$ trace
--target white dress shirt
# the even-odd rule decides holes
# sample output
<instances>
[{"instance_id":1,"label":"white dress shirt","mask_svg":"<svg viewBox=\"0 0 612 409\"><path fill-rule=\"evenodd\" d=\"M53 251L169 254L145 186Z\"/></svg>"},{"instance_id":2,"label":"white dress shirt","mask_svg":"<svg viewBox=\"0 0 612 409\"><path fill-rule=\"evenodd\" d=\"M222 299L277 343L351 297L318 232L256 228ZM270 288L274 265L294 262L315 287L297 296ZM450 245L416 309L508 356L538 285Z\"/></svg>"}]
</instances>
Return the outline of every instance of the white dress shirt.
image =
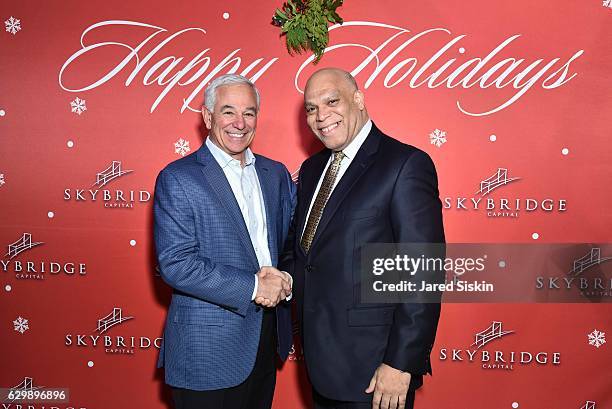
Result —
<instances>
[{"instance_id":1,"label":"white dress shirt","mask_svg":"<svg viewBox=\"0 0 612 409\"><path fill-rule=\"evenodd\" d=\"M338 183L343 176L370 132L372 127L372 122L369 118L368 120L361 129L356 136L342 152L345 156L341 162L338 172L330 193L330 197ZM321 175L311 200L308 212L305 219L307 222L313 205L322 184L326 172L333 160L333 155L331 155L326 166ZM305 222L302 235L307 224Z\"/></svg>"},{"instance_id":2,"label":"white dress shirt","mask_svg":"<svg viewBox=\"0 0 612 409\"><path fill-rule=\"evenodd\" d=\"M205 143L213 156L222 169L229 183L242 214L260 267L272 265L268 239L266 214L264 201L255 166L256 157L248 147L245 151L245 166L241 167L241 162L228 154L211 141L209 136ZM251 300L255 299L258 288L258 278L255 274L255 284ZM289 278L292 285L292 277L286 273ZM291 295L285 299L291 300Z\"/></svg>"},{"instance_id":3,"label":"white dress shirt","mask_svg":"<svg viewBox=\"0 0 612 409\"><path fill-rule=\"evenodd\" d=\"M254 164L256 159L249 147L245 152L245 166L241 167L241 162L235 159L212 142L209 136L205 143L213 156L222 169L229 183L242 214L260 267L272 265L267 236L267 222L262 192ZM255 276L255 286L252 298L253 300L257 292L258 283L257 276Z\"/></svg>"}]
</instances>

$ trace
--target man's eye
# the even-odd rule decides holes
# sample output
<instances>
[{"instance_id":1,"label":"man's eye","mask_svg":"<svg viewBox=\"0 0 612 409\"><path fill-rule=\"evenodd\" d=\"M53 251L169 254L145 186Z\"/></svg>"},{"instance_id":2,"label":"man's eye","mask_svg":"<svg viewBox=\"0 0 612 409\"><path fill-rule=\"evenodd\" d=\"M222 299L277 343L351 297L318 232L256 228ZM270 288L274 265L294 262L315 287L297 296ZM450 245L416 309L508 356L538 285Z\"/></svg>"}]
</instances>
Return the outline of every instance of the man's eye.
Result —
<instances>
[{"instance_id":1,"label":"man's eye","mask_svg":"<svg viewBox=\"0 0 612 409\"><path fill-rule=\"evenodd\" d=\"M244 116L249 117L255 117L255 114L251 112L248 112L244 114Z\"/></svg>"},{"instance_id":2,"label":"man's eye","mask_svg":"<svg viewBox=\"0 0 612 409\"><path fill-rule=\"evenodd\" d=\"M331 105L335 105L338 101L338 99L331 99L333 100L329 100L328 104Z\"/></svg>"},{"instance_id":3,"label":"man's eye","mask_svg":"<svg viewBox=\"0 0 612 409\"><path fill-rule=\"evenodd\" d=\"M227 115L225 116L233 115L233 112L229 111L224 111L226 112L222 112L222 115Z\"/></svg>"},{"instance_id":4,"label":"man's eye","mask_svg":"<svg viewBox=\"0 0 612 409\"><path fill-rule=\"evenodd\" d=\"M307 113L311 113L314 112L314 108L312 107L306 107L305 109Z\"/></svg>"}]
</instances>

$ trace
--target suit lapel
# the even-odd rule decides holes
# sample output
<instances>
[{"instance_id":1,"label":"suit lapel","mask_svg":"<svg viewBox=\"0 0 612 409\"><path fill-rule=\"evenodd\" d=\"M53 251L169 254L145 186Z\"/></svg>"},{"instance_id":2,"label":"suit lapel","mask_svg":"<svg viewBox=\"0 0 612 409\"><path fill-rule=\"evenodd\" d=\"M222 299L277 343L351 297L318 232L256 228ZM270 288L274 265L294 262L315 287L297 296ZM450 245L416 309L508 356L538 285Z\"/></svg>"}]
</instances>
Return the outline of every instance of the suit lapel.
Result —
<instances>
[{"instance_id":1,"label":"suit lapel","mask_svg":"<svg viewBox=\"0 0 612 409\"><path fill-rule=\"evenodd\" d=\"M380 131L373 125L370 132L346 171L334 189L325 207L311 245L311 249L316 246L318 239L323 233L337 211L340 205L355 184L359 179L371 165L374 161L376 152L377 152L381 137Z\"/></svg>"},{"instance_id":2,"label":"suit lapel","mask_svg":"<svg viewBox=\"0 0 612 409\"><path fill-rule=\"evenodd\" d=\"M256 255L243 217L238 204L231 188L223 171L205 144L198 150L197 156L197 160L203 165L202 172L205 178L218 198L223 208L233 222L242 243L248 254L251 261L258 270L259 266Z\"/></svg>"},{"instance_id":3,"label":"suit lapel","mask_svg":"<svg viewBox=\"0 0 612 409\"><path fill-rule=\"evenodd\" d=\"M266 217L267 232L268 246L270 253L272 264L275 264L278 259L277 230L277 225L276 218L278 209L270 204L275 203L274 196L273 185L270 176L270 170L261 164L261 160L256 158L255 163L255 167L262 193Z\"/></svg>"}]
</instances>

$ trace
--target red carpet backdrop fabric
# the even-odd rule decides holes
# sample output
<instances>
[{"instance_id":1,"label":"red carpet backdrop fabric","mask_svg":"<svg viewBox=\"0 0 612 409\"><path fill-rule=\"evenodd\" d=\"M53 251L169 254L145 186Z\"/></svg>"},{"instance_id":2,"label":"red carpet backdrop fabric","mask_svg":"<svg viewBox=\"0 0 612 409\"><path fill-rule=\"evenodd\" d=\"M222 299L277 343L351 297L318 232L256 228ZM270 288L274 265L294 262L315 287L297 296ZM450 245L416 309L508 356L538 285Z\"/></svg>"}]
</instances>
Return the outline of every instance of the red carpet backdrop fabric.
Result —
<instances>
[{"instance_id":1,"label":"red carpet backdrop fabric","mask_svg":"<svg viewBox=\"0 0 612 409\"><path fill-rule=\"evenodd\" d=\"M303 160L321 148L307 128L302 100L305 81L318 67L337 66L352 72L365 95L370 115L382 131L428 152L438 169L447 240L458 243L604 243L612 241L610 136L612 132L612 2L599 0L485 1L385 1L348 0L338 10L346 23L331 27L329 49L316 67L310 54L290 56L270 19L280 1L33 1L2 0L0 8L4 29L0 34L0 244L3 248L0 275L0 388L69 388L68 403L4 403L3 408L170 408L171 397L156 363L170 291L157 273L152 234L152 201L156 174L168 163L197 150L206 135L200 113L203 90L211 79L226 72L242 73L256 82L263 97L254 151L280 161L296 174ZM433 374L416 396L419 409L612 409L611 346L610 270L608 266L599 303L553 304L445 304L432 357ZM310 390L298 338L289 360L280 369L274 402L275 408L310 408Z\"/></svg>"}]
</instances>

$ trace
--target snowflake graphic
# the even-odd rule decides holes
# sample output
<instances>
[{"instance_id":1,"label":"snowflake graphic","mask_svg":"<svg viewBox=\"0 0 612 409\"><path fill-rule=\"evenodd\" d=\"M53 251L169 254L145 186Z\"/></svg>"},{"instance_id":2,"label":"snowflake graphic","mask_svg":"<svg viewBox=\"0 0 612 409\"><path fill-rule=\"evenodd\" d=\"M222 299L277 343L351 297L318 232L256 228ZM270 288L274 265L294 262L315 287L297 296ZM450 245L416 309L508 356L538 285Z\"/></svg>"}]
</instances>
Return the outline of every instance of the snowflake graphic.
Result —
<instances>
[{"instance_id":1,"label":"snowflake graphic","mask_svg":"<svg viewBox=\"0 0 612 409\"><path fill-rule=\"evenodd\" d=\"M608 8L612 8L612 0L604 0L603 2L603 6Z\"/></svg>"},{"instance_id":2,"label":"snowflake graphic","mask_svg":"<svg viewBox=\"0 0 612 409\"><path fill-rule=\"evenodd\" d=\"M0 173L0 186L4 185L5 183L5 178L3 173Z\"/></svg>"},{"instance_id":3,"label":"snowflake graphic","mask_svg":"<svg viewBox=\"0 0 612 409\"><path fill-rule=\"evenodd\" d=\"M21 23L19 19L15 19L15 18L11 16L8 20L5 21L6 31L14 35L19 31L21 30Z\"/></svg>"},{"instance_id":4,"label":"snowflake graphic","mask_svg":"<svg viewBox=\"0 0 612 409\"><path fill-rule=\"evenodd\" d=\"M86 103L86 101L76 97L75 100L70 103L72 112L76 113L76 114L80 115L85 111L87 110Z\"/></svg>"},{"instance_id":5,"label":"snowflake graphic","mask_svg":"<svg viewBox=\"0 0 612 409\"><path fill-rule=\"evenodd\" d=\"M174 143L175 150L175 153L179 154L183 156L191 150L190 147L190 143L189 141L182 138L181 138Z\"/></svg>"},{"instance_id":6,"label":"snowflake graphic","mask_svg":"<svg viewBox=\"0 0 612 409\"><path fill-rule=\"evenodd\" d=\"M13 322L14 326L14 330L19 332L22 334L29 329L28 320L23 318L20 316L15 320Z\"/></svg>"},{"instance_id":7,"label":"snowflake graphic","mask_svg":"<svg viewBox=\"0 0 612 409\"><path fill-rule=\"evenodd\" d=\"M440 147L445 143L447 142L446 136L446 132L442 130L436 129L431 133L430 134L429 133L431 145L432 144L439 148Z\"/></svg>"},{"instance_id":8,"label":"snowflake graphic","mask_svg":"<svg viewBox=\"0 0 612 409\"><path fill-rule=\"evenodd\" d=\"M595 329L589 334L588 335L588 340L589 344L598 348L604 344L606 343L605 334L605 332L599 331Z\"/></svg>"}]
</instances>

